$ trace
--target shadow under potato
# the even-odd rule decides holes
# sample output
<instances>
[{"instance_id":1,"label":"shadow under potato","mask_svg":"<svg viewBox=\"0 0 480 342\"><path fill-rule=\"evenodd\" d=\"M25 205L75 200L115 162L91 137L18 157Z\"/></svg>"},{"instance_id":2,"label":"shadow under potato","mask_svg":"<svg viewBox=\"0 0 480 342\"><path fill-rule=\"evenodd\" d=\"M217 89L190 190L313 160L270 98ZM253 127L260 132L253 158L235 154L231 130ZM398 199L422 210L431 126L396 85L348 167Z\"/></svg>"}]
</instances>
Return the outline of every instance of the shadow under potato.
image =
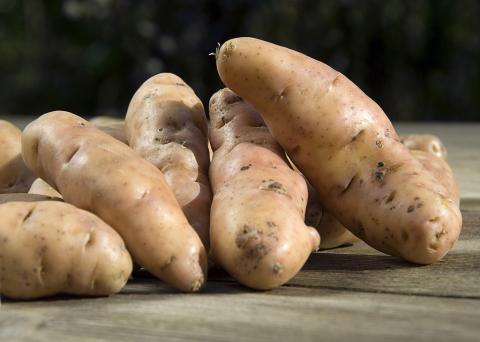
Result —
<instances>
[{"instance_id":1,"label":"shadow under potato","mask_svg":"<svg viewBox=\"0 0 480 342\"><path fill-rule=\"evenodd\" d=\"M344 254L320 252L312 254L302 269L302 270L317 271L358 271L375 270L396 269L418 267L422 265L413 264L396 257L385 255L350 254Z\"/></svg>"}]
</instances>

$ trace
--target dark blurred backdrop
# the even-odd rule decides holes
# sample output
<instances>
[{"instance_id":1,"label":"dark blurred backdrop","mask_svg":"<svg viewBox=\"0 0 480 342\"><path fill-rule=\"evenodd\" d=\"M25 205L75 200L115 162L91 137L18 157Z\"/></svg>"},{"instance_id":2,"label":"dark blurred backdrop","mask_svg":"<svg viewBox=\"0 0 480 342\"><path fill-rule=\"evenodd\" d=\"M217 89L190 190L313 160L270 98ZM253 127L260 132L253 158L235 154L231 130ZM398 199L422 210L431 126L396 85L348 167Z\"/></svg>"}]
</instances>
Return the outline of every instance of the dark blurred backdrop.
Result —
<instances>
[{"instance_id":1,"label":"dark blurred backdrop","mask_svg":"<svg viewBox=\"0 0 480 342\"><path fill-rule=\"evenodd\" d=\"M254 36L296 49L329 64L344 73L380 104L393 120L478 120L480 104L480 0L436 0L320 1L316 0L294 1L279 0L271 1L237 0L210 1L204 0L133 1L121 0L0 0L0 113L35 115L55 109L65 109L81 115L124 115L129 101L136 88L149 76L164 71L175 72L189 83L206 104L211 94L221 87L213 57L209 55L218 43L237 36Z\"/></svg>"}]
</instances>

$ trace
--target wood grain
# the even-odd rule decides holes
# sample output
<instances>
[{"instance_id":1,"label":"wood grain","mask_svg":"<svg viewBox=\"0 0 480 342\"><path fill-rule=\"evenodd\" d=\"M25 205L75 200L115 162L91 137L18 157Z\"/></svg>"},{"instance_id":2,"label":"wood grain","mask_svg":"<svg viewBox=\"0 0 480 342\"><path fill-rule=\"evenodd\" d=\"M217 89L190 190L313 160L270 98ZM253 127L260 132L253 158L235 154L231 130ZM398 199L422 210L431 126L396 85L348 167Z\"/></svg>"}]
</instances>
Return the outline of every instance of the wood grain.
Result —
<instances>
[{"instance_id":1,"label":"wood grain","mask_svg":"<svg viewBox=\"0 0 480 342\"><path fill-rule=\"evenodd\" d=\"M128 285L123 294L108 298L90 299L71 299L4 304L0 316L0 339L6 341L13 337L17 340L62 341L93 341L104 340L127 341L143 341L152 339L178 341L316 341L320 340L351 341L403 341L408 338L418 341L449 341L460 338L464 341L476 341L480 332L477 324L480 320L479 301L473 300L363 293L337 290L287 287L267 292L253 292L233 284L210 282L205 293L196 295L178 294L154 281L144 280Z\"/></svg>"}]
</instances>

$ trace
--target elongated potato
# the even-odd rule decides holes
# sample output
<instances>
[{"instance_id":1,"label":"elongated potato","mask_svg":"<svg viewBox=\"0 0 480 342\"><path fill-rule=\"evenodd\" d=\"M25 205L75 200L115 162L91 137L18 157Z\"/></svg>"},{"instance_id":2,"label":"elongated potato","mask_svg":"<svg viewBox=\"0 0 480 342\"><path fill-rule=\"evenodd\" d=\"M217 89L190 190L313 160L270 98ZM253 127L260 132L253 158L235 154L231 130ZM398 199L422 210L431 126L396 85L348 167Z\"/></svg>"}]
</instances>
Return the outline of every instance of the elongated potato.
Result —
<instances>
[{"instance_id":1,"label":"elongated potato","mask_svg":"<svg viewBox=\"0 0 480 342\"><path fill-rule=\"evenodd\" d=\"M9 122L4 120L0 120L0 193L12 193L27 192L35 177L28 169L23 162L21 155L21 131L15 126Z\"/></svg>"},{"instance_id":2,"label":"elongated potato","mask_svg":"<svg viewBox=\"0 0 480 342\"><path fill-rule=\"evenodd\" d=\"M120 233L135 261L147 270L166 282L184 291L198 291L205 282L207 259L205 250L198 236L187 221L160 171L154 166L137 155L126 145L97 129L90 123L71 113L57 111L43 115L25 128L22 138L23 157L27 165L62 194L65 201L96 214Z\"/></svg>"},{"instance_id":3,"label":"elongated potato","mask_svg":"<svg viewBox=\"0 0 480 342\"><path fill-rule=\"evenodd\" d=\"M117 118L105 116L98 116L89 120L95 127L111 136L120 141L128 145L128 141L126 137L125 126L124 120Z\"/></svg>"},{"instance_id":4,"label":"elongated potato","mask_svg":"<svg viewBox=\"0 0 480 342\"><path fill-rule=\"evenodd\" d=\"M34 194L43 195L51 197L62 198L62 195L51 186L43 180L41 178L37 178L32 184L28 192L30 194Z\"/></svg>"},{"instance_id":5,"label":"elongated potato","mask_svg":"<svg viewBox=\"0 0 480 342\"><path fill-rule=\"evenodd\" d=\"M442 159L447 159L447 151L444 145L440 139L436 136L431 134L410 134L408 135L400 135L400 141L410 150L419 150L427 152L436 156Z\"/></svg>"},{"instance_id":6,"label":"elongated potato","mask_svg":"<svg viewBox=\"0 0 480 342\"><path fill-rule=\"evenodd\" d=\"M458 238L462 223L461 213L455 200L451 198L443 185L439 183L401 143L391 123L378 105L342 74L322 63L292 50L252 38L238 38L227 41L217 52L217 69L224 84L251 103L258 109L276 140L282 145L297 166L319 193L321 201L330 212L356 235L378 250L420 264L428 264L439 260L447 253Z\"/></svg>"},{"instance_id":7,"label":"elongated potato","mask_svg":"<svg viewBox=\"0 0 480 342\"><path fill-rule=\"evenodd\" d=\"M208 152L208 128L203 105L192 89L178 76L168 73L162 73L152 77L142 84L131 100L125 120L126 131L129 144L134 151L160 169L164 175L167 183L173 191L187 219L197 232L207 249L209 244L209 223L212 195L208 178L209 157Z\"/></svg>"},{"instance_id":8,"label":"elongated potato","mask_svg":"<svg viewBox=\"0 0 480 342\"><path fill-rule=\"evenodd\" d=\"M215 261L242 284L257 289L270 289L281 285L286 282L298 272L312 251L318 248L320 238L316 230L303 224L307 197L307 187L303 177L291 169L281 148L274 140L259 115L254 108L228 89L223 89L213 95L210 101L210 112L211 124L210 139L214 154L210 169L210 178L214 193L211 214L211 253Z\"/></svg>"},{"instance_id":9,"label":"elongated potato","mask_svg":"<svg viewBox=\"0 0 480 342\"><path fill-rule=\"evenodd\" d=\"M93 214L66 203L54 201L42 201L38 202L8 202L0 205L0 294L12 298L30 299L64 293L82 295L108 295L120 291L127 281L132 270L132 261L121 238L114 230Z\"/></svg>"}]
</instances>

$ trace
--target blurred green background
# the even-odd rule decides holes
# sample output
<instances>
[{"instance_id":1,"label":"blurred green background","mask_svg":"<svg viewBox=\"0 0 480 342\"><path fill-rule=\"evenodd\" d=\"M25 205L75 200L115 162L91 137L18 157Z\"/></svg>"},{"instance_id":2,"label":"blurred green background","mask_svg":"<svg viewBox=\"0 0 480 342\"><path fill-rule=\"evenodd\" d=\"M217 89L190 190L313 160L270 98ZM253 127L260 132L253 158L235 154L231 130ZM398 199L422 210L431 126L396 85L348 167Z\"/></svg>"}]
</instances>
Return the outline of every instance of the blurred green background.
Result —
<instances>
[{"instance_id":1,"label":"blurred green background","mask_svg":"<svg viewBox=\"0 0 480 342\"><path fill-rule=\"evenodd\" d=\"M218 43L237 36L254 36L296 49L329 64L344 73L384 108L393 120L471 121L480 119L480 1L459 0L313 1L196 0L142 1L110 0L29 0L0 0L0 114L37 115L55 109L65 109L84 116L101 115L123 116L133 93L145 79L156 73L167 71L176 73L189 83L206 104L211 94L222 86L217 75L213 56L209 56Z\"/></svg>"}]
</instances>

